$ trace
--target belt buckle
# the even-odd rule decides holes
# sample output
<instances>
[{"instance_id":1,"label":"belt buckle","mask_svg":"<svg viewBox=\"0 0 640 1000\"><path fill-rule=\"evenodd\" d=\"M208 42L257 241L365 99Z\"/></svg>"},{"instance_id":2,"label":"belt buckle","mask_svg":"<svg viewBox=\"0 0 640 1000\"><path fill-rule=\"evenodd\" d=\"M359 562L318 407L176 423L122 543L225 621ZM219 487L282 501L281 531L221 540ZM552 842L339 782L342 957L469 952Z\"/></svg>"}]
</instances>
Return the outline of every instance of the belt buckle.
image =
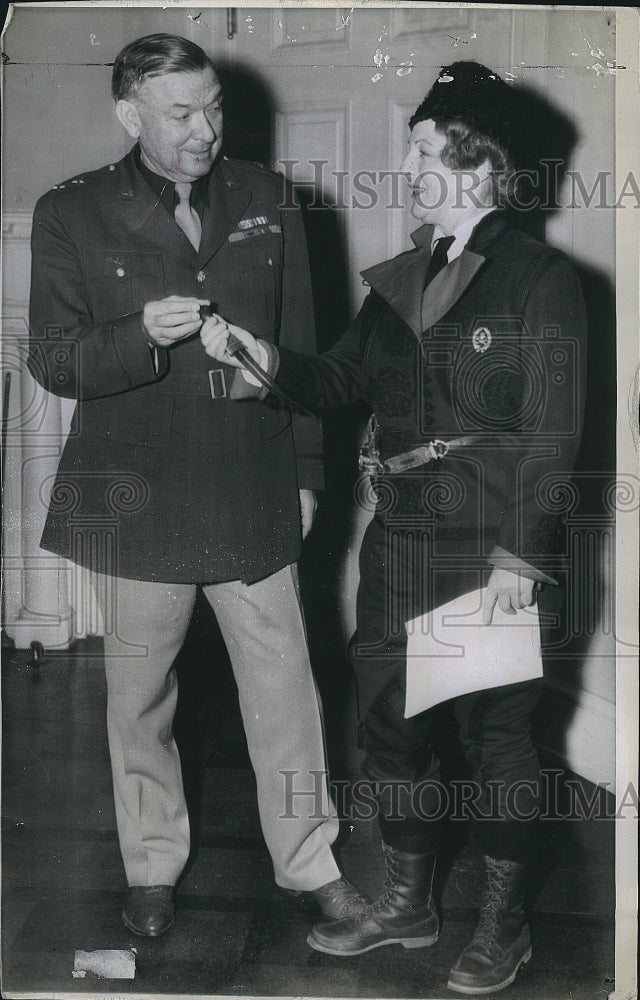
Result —
<instances>
[{"instance_id":1,"label":"belt buckle","mask_svg":"<svg viewBox=\"0 0 640 1000\"><path fill-rule=\"evenodd\" d=\"M224 369L216 369L214 370L209 370L208 375L210 386L210 390L212 399L227 398L227 393Z\"/></svg>"},{"instance_id":2,"label":"belt buckle","mask_svg":"<svg viewBox=\"0 0 640 1000\"><path fill-rule=\"evenodd\" d=\"M449 444L441 439L436 439L428 443L428 448L433 459L439 459L445 457L449 450Z\"/></svg>"},{"instance_id":3,"label":"belt buckle","mask_svg":"<svg viewBox=\"0 0 640 1000\"><path fill-rule=\"evenodd\" d=\"M378 475L382 472L384 467L377 454L372 454L363 447L360 451L358 463L360 471L370 476Z\"/></svg>"}]
</instances>

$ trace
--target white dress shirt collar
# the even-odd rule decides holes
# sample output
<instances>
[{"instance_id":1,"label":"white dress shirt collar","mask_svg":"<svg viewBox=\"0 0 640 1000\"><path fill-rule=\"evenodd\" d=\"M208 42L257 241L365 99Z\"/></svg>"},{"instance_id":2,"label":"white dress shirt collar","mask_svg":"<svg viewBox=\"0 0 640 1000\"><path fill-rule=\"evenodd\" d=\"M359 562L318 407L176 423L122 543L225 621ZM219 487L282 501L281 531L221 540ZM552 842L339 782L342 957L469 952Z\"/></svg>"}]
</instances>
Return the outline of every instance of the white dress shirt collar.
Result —
<instances>
[{"instance_id":1,"label":"white dress shirt collar","mask_svg":"<svg viewBox=\"0 0 640 1000\"><path fill-rule=\"evenodd\" d=\"M483 218L496 209L492 206L477 213L471 218L461 222L451 235L454 237L454 241L449 248L447 252L447 258L449 263L459 257L466 246L474 229ZM431 247L432 253L437 240L447 235L436 224L432 236Z\"/></svg>"}]
</instances>

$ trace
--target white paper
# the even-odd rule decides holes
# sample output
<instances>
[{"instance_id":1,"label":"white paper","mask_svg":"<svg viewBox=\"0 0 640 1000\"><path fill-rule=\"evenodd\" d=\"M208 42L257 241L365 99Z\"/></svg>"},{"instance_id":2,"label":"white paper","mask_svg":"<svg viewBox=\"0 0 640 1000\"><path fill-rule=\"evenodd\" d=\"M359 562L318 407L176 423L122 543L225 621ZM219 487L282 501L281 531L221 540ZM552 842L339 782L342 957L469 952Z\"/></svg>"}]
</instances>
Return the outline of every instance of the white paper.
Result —
<instances>
[{"instance_id":1,"label":"white paper","mask_svg":"<svg viewBox=\"0 0 640 1000\"><path fill-rule=\"evenodd\" d=\"M542 677L539 618L537 604L524 609L510 616L495 606L492 623L486 626L480 619L484 590L476 590L456 598L426 614L406 623L408 637L405 718L411 717L446 700L471 692Z\"/></svg>"},{"instance_id":2,"label":"white paper","mask_svg":"<svg viewBox=\"0 0 640 1000\"><path fill-rule=\"evenodd\" d=\"M74 960L74 968L72 974L74 978L84 978L88 972L101 979L135 979L135 953L131 950L99 950L91 952L76 950Z\"/></svg>"}]
</instances>

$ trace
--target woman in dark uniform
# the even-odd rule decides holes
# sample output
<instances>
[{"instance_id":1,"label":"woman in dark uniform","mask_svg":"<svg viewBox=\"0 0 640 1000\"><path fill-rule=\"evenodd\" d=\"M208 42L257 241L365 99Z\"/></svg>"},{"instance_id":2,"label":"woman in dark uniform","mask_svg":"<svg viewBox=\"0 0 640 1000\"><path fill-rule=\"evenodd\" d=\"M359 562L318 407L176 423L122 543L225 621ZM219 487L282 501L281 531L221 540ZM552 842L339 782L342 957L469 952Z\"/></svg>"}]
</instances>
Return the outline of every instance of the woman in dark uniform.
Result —
<instances>
[{"instance_id":1,"label":"woman in dark uniform","mask_svg":"<svg viewBox=\"0 0 640 1000\"><path fill-rule=\"evenodd\" d=\"M351 648L358 681L366 775L375 782L387 876L385 893L359 916L317 926L308 938L312 948L337 955L353 955L394 942L409 947L434 945L440 928L430 889L442 835L438 759L431 742L433 714L430 710L405 720L406 622L464 594L483 588L483 618L489 628L496 604L510 615L555 597L563 542L562 519L552 501L552 487L570 475L578 448L583 406L586 327L583 299L575 271L566 257L511 226L503 207L518 164L519 95L492 71L471 61L446 66L410 121L409 150L401 168L409 175L413 215L425 224L413 234L415 248L362 273L371 290L358 316L337 344L320 358L310 358L258 341L217 316L200 331L207 353L229 360L229 335L235 335L289 396L308 408L334 407L365 397L379 426L366 452L379 502L361 547L356 636ZM450 972L449 987L470 995L499 991L513 981L521 964L531 958L531 941L523 906L527 875L534 860L541 777L530 733L530 717L539 696L538 680L467 693L453 701L459 734L475 783L474 809L485 862L486 881L479 926ZM404 797L398 819L398 788L421 791Z\"/></svg>"}]
</instances>

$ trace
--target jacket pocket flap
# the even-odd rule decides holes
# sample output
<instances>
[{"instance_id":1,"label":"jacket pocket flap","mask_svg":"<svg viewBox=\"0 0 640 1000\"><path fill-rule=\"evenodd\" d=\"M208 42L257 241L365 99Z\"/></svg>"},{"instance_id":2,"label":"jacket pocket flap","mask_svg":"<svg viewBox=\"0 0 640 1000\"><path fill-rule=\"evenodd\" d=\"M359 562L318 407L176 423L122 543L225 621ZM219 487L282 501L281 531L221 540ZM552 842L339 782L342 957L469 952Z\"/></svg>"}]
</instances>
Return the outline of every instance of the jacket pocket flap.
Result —
<instances>
[{"instance_id":1,"label":"jacket pocket flap","mask_svg":"<svg viewBox=\"0 0 640 1000\"><path fill-rule=\"evenodd\" d=\"M162 254L157 252L106 251L92 251L84 257L84 265L88 280L107 277L123 279L138 275L156 275L161 276L163 273Z\"/></svg>"}]
</instances>

